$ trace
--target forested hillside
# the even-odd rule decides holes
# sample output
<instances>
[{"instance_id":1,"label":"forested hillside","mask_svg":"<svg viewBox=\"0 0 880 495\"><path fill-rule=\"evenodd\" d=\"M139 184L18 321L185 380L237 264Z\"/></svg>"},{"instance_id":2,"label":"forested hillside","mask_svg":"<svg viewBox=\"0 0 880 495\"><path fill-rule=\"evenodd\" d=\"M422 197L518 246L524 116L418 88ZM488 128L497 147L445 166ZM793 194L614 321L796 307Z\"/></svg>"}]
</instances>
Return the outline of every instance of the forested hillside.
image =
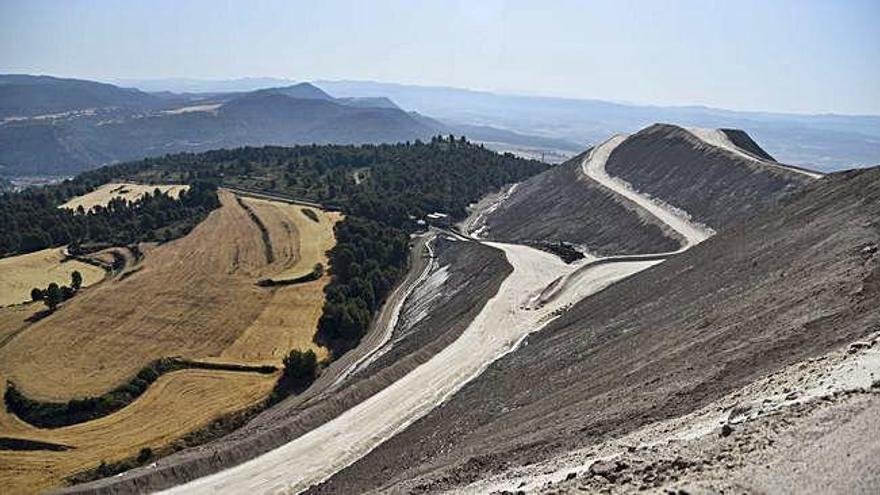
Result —
<instances>
[{"instance_id":1,"label":"forested hillside","mask_svg":"<svg viewBox=\"0 0 880 495\"><path fill-rule=\"evenodd\" d=\"M0 194L0 257L31 252L46 248L68 244L123 245L144 241L166 241L186 234L219 204L216 194L216 184L195 180L190 188L175 199L157 190L134 202L114 198L107 206L96 206L88 212L58 207L70 198L87 192L110 179L108 174L91 174L57 185Z\"/></svg>"},{"instance_id":2,"label":"forested hillside","mask_svg":"<svg viewBox=\"0 0 880 495\"><path fill-rule=\"evenodd\" d=\"M285 195L341 210L347 218L336 226L337 246L330 252L333 280L327 287L327 302L317 337L337 354L356 345L373 315L405 269L408 235L419 227L417 221L432 212L445 212L453 218L463 218L467 205L506 184L519 181L545 170L548 165L508 154L500 155L460 138L451 136L394 145L265 147L213 151L196 154L179 154L99 168L60 184L0 195L0 256L21 253L67 244L127 244L142 241L166 241L185 234L218 205L215 188L224 186ZM132 203L120 200L84 213L57 207L65 202L112 180L151 184L168 183L190 184L191 188L177 199L157 192Z\"/></svg>"}]
</instances>

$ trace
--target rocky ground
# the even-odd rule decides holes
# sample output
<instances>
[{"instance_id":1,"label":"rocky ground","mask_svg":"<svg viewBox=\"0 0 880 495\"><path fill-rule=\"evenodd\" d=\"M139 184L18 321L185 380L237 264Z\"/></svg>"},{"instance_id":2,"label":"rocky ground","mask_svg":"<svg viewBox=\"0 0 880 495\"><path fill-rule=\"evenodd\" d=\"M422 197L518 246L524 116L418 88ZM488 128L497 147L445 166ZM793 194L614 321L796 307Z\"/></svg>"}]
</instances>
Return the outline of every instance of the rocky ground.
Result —
<instances>
[{"instance_id":1,"label":"rocky ground","mask_svg":"<svg viewBox=\"0 0 880 495\"><path fill-rule=\"evenodd\" d=\"M718 230L734 223L745 220L759 212L776 205L786 196L810 183L816 179L790 170L748 159L724 149L711 147L689 131L677 126L665 124L655 124L631 136L614 150L606 164L607 173L628 182L637 190L662 200L691 214L695 220ZM737 140L742 143L749 137L740 135ZM758 151L744 143L753 152Z\"/></svg>"},{"instance_id":2,"label":"rocky ground","mask_svg":"<svg viewBox=\"0 0 880 495\"><path fill-rule=\"evenodd\" d=\"M880 488L880 477L876 471L876 457L880 452L880 430L876 421L880 412L880 336L879 332L840 350L784 368L689 415L647 426L621 438L533 465L510 471L467 487L462 491L486 493L627 493L644 491L658 493L876 493Z\"/></svg>"},{"instance_id":3,"label":"rocky ground","mask_svg":"<svg viewBox=\"0 0 880 495\"><path fill-rule=\"evenodd\" d=\"M677 233L633 203L613 193L583 174L581 164L585 155L583 154L519 184L499 206L487 214L476 230L480 230L480 237L499 241L526 244L564 241L580 247L594 255L655 253L673 251L680 247L681 238Z\"/></svg>"},{"instance_id":4,"label":"rocky ground","mask_svg":"<svg viewBox=\"0 0 880 495\"><path fill-rule=\"evenodd\" d=\"M823 356L880 329L880 254L880 168L836 174L814 184L779 207L743 224L733 225L698 246L584 300L529 339L515 352L499 360L444 404L314 490L323 494L357 491L428 492L459 489L485 478L574 451L593 448L654 424L686 416L788 366Z\"/></svg>"}]
</instances>

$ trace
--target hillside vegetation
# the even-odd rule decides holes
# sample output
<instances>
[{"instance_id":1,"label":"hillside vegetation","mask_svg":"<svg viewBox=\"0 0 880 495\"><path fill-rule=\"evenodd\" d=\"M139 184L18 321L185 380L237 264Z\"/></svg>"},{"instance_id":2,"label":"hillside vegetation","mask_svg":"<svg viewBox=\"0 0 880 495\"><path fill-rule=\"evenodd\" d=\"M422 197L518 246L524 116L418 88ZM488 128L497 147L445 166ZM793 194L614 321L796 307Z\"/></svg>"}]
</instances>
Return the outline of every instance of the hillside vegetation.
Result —
<instances>
[{"instance_id":1,"label":"hillside vegetation","mask_svg":"<svg viewBox=\"0 0 880 495\"><path fill-rule=\"evenodd\" d=\"M0 194L0 223L4 228L0 233L0 257L36 251L69 243L73 252L83 244L122 245L145 241L168 241L187 233L218 205L215 185L197 180L191 186L159 187L139 187L146 190L134 201L119 197L108 198L98 187L111 179L115 169L108 168L56 185ZM89 205L88 211L75 207Z\"/></svg>"},{"instance_id":2,"label":"hillside vegetation","mask_svg":"<svg viewBox=\"0 0 880 495\"><path fill-rule=\"evenodd\" d=\"M56 486L67 476L136 457L146 447L158 454L176 449L173 442L222 418L264 404L275 386L284 357L293 349L309 349L325 357L328 353L314 342L329 274L310 282L273 289L258 287L257 280L297 271L299 265L328 264L325 252L334 245L333 227L341 215L311 209L317 221L307 217L297 205L236 197L221 189L221 206L184 238L161 245L144 244L138 265L63 304L58 310L32 323L26 321L32 312L13 307L0 310L4 338L0 347L0 376L5 388L15 386L15 393L4 392L6 407L0 422L0 437L68 446L65 450L12 451L0 454L0 461L16 471L0 481L15 492ZM196 365L171 366L165 374L146 368L152 363L178 356ZM64 427L45 429L26 423L25 419ZM243 204L250 206L260 223L255 222ZM14 415L12 411L27 412L28 418ZM309 238L303 250L300 238Z\"/></svg>"},{"instance_id":3,"label":"hillside vegetation","mask_svg":"<svg viewBox=\"0 0 880 495\"><path fill-rule=\"evenodd\" d=\"M32 289L45 287L53 282L62 285L70 280L71 272L78 271L83 276L82 287L88 286L100 281L105 277L104 269L76 260L66 260L61 249L47 249L32 253L0 259L0 307L30 301Z\"/></svg>"},{"instance_id":4,"label":"hillside vegetation","mask_svg":"<svg viewBox=\"0 0 880 495\"><path fill-rule=\"evenodd\" d=\"M328 302L321 320L319 341L330 348L337 356L356 345L367 328L372 315L402 274L406 259L407 233L420 228L416 221L433 212L444 212L455 218L463 218L469 205L488 193L546 170L547 165L537 161L520 159L510 154L498 154L460 138L450 136L395 145L270 147L212 151L199 154L183 154L150 159L114 167L117 173L137 182L186 183L201 181L239 189L261 191L314 202L344 211L348 218L337 226L338 244L330 254L333 278L327 289ZM356 182L355 171L367 178Z\"/></svg>"},{"instance_id":5,"label":"hillside vegetation","mask_svg":"<svg viewBox=\"0 0 880 495\"><path fill-rule=\"evenodd\" d=\"M436 210L462 216L467 204L492 191L545 169L545 164L497 154L451 136L425 143L373 146L306 146L294 148L248 148L171 156L102 168L57 185L0 196L0 213L15 224L14 235L5 236L6 252L26 251L40 245L73 242L75 250L96 250L92 258L124 265L107 279L35 320L31 306L0 309L0 379L15 392L5 393L7 409L0 421L0 437L59 446L60 450L14 451L0 457L16 473L0 480L15 491L59 485L63 478L85 471L105 476L141 457L172 451L180 438L233 414L235 418L308 385L322 364L356 345L379 307L406 268L409 234L422 227L415 221ZM117 197L91 210L60 208L66 201L103 203L116 187L106 184L137 184L149 192L134 203ZM179 369L157 374L144 367L170 357L220 369ZM54 429L38 428L12 413L10 400L24 414L31 414L46 424L69 425ZM162 184L181 184L179 199L162 192ZM274 194L276 199L249 197L242 189ZM369 171L357 185L352 178L354 169ZM312 201L312 206L300 206L284 197ZM279 371L267 374L255 370L266 365ZM57 417L73 410L82 417ZM41 242L22 243L25 236Z\"/></svg>"}]
</instances>

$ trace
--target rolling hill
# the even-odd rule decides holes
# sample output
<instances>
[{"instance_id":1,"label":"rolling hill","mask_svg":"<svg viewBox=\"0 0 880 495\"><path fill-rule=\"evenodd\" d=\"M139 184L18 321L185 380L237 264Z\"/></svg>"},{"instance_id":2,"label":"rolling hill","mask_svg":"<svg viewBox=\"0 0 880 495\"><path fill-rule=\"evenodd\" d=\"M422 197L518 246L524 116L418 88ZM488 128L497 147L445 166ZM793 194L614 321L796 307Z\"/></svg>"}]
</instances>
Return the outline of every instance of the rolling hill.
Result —
<instances>
[{"instance_id":1,"label":"rolling hill","mask_svg":"<svg viewBox=\"0 0 880 495\"><path fill-rule=\"evenodd\" d=\"M188 95L154 95L86 81L24 76L6 76L0 87L0 104L6 118L0 125L0 175L66 175L104 164L178 152L195 152L224 147L309 144L351 144L412 141L429 138L441 130L427 125L383 99L335 99L308 83L243 93L233 93L195 97Z\"/></svg>"},{"instance_id":2,"label":"rolling hill","mask_svg":"<svg viewBox=\"0 0 880 495\"><path fill-rule=\"evenodd\" d=\"M312 84L304 83L239 92L191 93L149 93L88 81L40 76L0 76L0 176L65 176L102 165L180 152L198 152L212 149L267 145L394 143L428 139L437 134L466 134L474 140L491 142L496 149L513 149L517 146L572 149L571 143L544 137L529 136L485 126L458 126L453 123L444 123L416 113L405 111L384 96L335 98Z\"/></svg>"},{"instance_id":3,"label":"rolling hill","mask_svg":"<svg viewBox=\"0 0 880 495\"><path fill-rule=\"evenodd\" d=\"M879 442L865 429L876 408L876 393L870 391L871 343L880 325L873 308L878 303L878 168L824 175L778 163L744 132L655 125L629 136L616 136L561 167L554 167L475 204L462 235L446 229L427 234L428 265L414 263L406 298L382 308L400 317L379 318L353 356L358 359L332 382L269 410L239 432L199 450L162 459L156 466L69 490L82 493L162 489L187 481L171 493L210 493L219 489L270 491L280 486L317 493L353 493L546 490L631 492L639 489L678 490L680 478L712 490L743 486L699 474L733 472L757 491L768 489L760 477L742 477L750 469L787 459L762 439L771 433L784 444L802 429L813 431L839 411L860 419L844 427L868 435L854 454L863 467ZM555 243L561 241L585 248L585 259L571 263L518 243ZM845 472L846 464L815 455L798 461L832 472ZM827 441L837 446L847 438L825 426ZM814 390L836 373L851 375ZM875 487L876 477L862 477L857 483ZM701 448L735 461L718 462ZM666 187L643 177L663 177ZM784 430L787 424L802 425L794 432Z\"/></svg>"},{"instance_id":4,"label":"rolling hill","mask_svg":"<svg viewBox=\"0 0 880 495\"><path fill-rule=\"evenodd\" d=\"M158 98L135 89L121 88L113 85L83 80L58 78L49 76L13 75L0 75L0 119L20 117L32 117L70 112L118 107L136 111L159 108L163 105Z\"/></svg>"},{"instance_id":5,"label":"rolling hill","mask_svg":"<svg viewBox=\"0 0 880 495\"><path fill-rule=\"evenodd\" d=\"M339 97L387 96L405 108L432 116L443 121L472 125L485 125L530 135L546 137L577 143L596 143L615 133L633 133L656 122L667 122L683 126L744 129L757 139L770 153L782 162L809 167L823 171L832 171L880 163L880 117L868 115L809 115L735 111L696 106L669 107L631 104L598 100L515 95L446 87L419 86L369 81L315 81L316 85Z\"/></svg>"}]
</instances>

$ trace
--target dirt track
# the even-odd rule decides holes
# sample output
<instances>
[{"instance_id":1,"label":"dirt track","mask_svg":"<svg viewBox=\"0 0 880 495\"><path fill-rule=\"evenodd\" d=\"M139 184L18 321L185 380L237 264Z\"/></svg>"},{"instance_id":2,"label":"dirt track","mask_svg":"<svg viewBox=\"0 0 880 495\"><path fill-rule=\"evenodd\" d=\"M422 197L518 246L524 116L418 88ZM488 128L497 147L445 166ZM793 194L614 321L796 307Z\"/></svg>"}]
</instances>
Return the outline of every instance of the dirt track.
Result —
<instances>
[{"instance_id":1,"label":"dirt track","mask_svg":"<svg viewBox=\"0 0 880 495\"><path fill-rule=\"evenodd\" d=\"M570 428L561 434L573 434L579 410L614 415L615 407L607 407L607 401L587 406L552 400L541 412L534 405L550 386L600 370L596 381L622 379L628 383L630 375L619 370L605 373L604 366L640 370L627 361L635 351L657 351L650 345L635 346L606 361L593 361L584 369L584 355L593 351L578 348L596 334L592 327L569 329L573 318L584 318L582 309L551 322L547 331L535 335L536 343L554 338L565 329L568 337L565 347L539 348L540 361L534 362L532 344L501 359L439 409L427 412L447 394L463 384L462 371L467 363L454 354L460 342L470 342L466 352L520 341L513 334L525 335L552 319L560 309L628 274L654 265L657 261L600 265L589 269L582 294L567 290L550 304L530 311L526 303L555 279L573 269L550 255L520 246L498 245L515 269L458 340L400 380L341 415L280 448L233 468L177 488L181 492L216 489L269 491L279 488L302 489L331 475L339 469L367 454L318 490L331 492L362 491L367 488L434 490L468 481L470 476L485 474L486 469L497 469L503 458L521 460L548 420L554 426ZM657 295L668 282L682 277L682 261L676 259L679 272L669 271L665 264L647 271L649 289L627 280L574 307L590 306L587 316L599 318L615 311L626 313L633 305L621 302L638 297L655 312L680 306L666 303L657 309ZM485 424L485 442L471 443L455 453L449 446L461 447L463 433L470 437ZM498 369L523 358L529 363L511 377L499 375ZM618 407L639 407L639 403L627 402L625 393L617 396ZM489 327L502 333L503 342L497 342L497 336L485 335ZM452 385L430 381L439 377L462 382ZM468 459L474 464L460 466L475 451L488 453ZM499 428L487 422L500 416L504 424ZM425 369L431 371L420 383L413 383ZM381 442L415 420L414 424L385 442ZM560 446L538 446L542 454ZM509 448L512 442L515 449L496 456L497 450ZM575 400L593 398L582 391ZM559 395L573 401L569 390ZM631 325L642 324L641 317L630 321ZM642 307L640 317L653 314ZM289 467L294 464L300 468L294 474ZM510 323L497 325L497 317ZM706 290L703 285L685 289ZM691 231L691 240L700 237ZM484 363L494 358L483 356ZM475 388L482 396L472 394Z\"/></svg>"},{"instance_id":2,"label":"dirt track","mask_svg":"<svg viewBox=\"0 0 880 495\"><path fill-rule=\"evenodd\" d=\"M331 476L337 471L354 462L379 444L429 411L482 371L486 365L514 348L525 335L540 328L557 306L548 306L537 311L524 310L525 297L539 291L554 279L569 271L570 267L554 256L528 247L492 243L493 247L503 250L514 270L502 284L497 295L491 299L461 337L430 360L380 392L336 418L283 446L234 468L194 481L171 490L166 493L213 493L217 491L270 493L281 490L300 491ZM600 290L612 282L648 266L653 262L636 262L600 266L589 280L590 284L580 286L578 297ZM576 301L562 299L557 303L562 305ZM289 469L292 462L299 467L294 472Z\"/></svg>"},{"instance_id":3,"label":"dirt track","mask_svg":"<svg viewBox=\"0 0 880 495\"><path fill-rule=\"evenodd\" d=\"M629 137L625 135L617 135L594 148L584 160L582 165L583 173L615 193L633 202L639 206L683 236L686 240L686 244L681 247L681 251L701 242L715 233L712 229L692 221L688 213L673 208L666 204L651 198L633 189L631 185L620 179L609 175L606 170L605 165L614 150Z\"/></svg>"},{"instance_id":4,"label":"dirt track","mask_svg":"<svg viewBox=\"0 0 880 495\"><path fill-rule=\"evenodd\" d=\"M217 441L161 459L153 467L136 469L120 476L74 487L65 491L80 493L123 493L153 491L178 484L183 479L193 479L248 460L300 436L351 408L388 386L441 351L464 331L468 324L494 294L510 270L500 251L474 243L444 241L439 243L436 262L451 268L450 281L455 289L441 299L427 317L417 322L411 334L402 340L395 334L395 347L376 362L344 382L336 393L320 393L335 381L336 373L346 368L333 368L340 360L333 363L310 389L303 394L289 399L259 415L242 428ZM412 252L412 279L416 278L429 259L422 256L421 243L417 242ZM376 344L382 341L382 328L376 328ZM323 388L316 387L320 381Z\"/></svg>"}]
</instances>

